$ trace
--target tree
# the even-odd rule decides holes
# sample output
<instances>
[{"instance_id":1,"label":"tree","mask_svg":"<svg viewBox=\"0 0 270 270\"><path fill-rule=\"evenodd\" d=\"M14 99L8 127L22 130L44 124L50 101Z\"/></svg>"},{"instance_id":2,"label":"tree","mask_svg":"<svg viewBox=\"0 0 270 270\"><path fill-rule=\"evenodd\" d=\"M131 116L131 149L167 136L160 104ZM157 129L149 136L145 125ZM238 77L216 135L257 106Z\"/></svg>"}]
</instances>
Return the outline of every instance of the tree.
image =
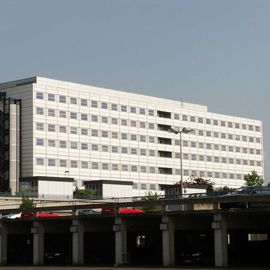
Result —
<instances>
[{"instance_id":1,"label":"tree","mask_svg":"<svg viewBox=\"0 0 270 270\"><path fill-rule=\"evenodd\" d=\"M157 209L158 211L156 202L159 198L159 194L158 196L157 192L153 192L149 191L150 192L147 192L145 196L145 200L148 201L147 207L146 205L144 208L144 210L147 211L157 211Z\"/></svg>"},{"instance_id":2,"label":"tree","mask_svg":"<svg viewBox=\"0 0 270 270\"><path fill-rule=\"evenodd\" d=\"M209 192L213 191L214 184L216 184L211 181L212 180L206 179L201 178L203 177L191 177L191 181L185 182L187 186L190 185L192 186L193 185L205 186L208 193Z\"/></svg>"},{"instance_id":3,"label":"tree","mask_svg":"<svg viewBox=\"0 0 270 270\"><path fill-rule=\"evenodd\" d=\"M254 170L252 171L251 172L251 173L244 176L244 180L246 181L245 185L248 186L262 186L264 184L264 180L259 176L255 170Z\"/></svg>"},{"instance_id":4,"label":"tree","mask_svg":"<svg viewBox=\"0 0 270 270\"><path fill-rule=\"evenodd\" d=\"M35 205L34 206L34 202L33 199L30 199L29 196L25 196L23 193L22 197L22 201L20 205L20 209L23 211L31 209L33 209Z\"/></svg>"},{"instance_id":5,"label":"tree","mask_svg":"<svg viewBox=\"0 0 270 270\"><path fill-rule=\"evenodd\" d=\"M82 199L92 199L93 197L94 194L95 196L95 192L93 190L87 189L78 189L78 188L77 186L74 192L73 191L73 195L75 198Z\"/></svg>"}]
</instances>

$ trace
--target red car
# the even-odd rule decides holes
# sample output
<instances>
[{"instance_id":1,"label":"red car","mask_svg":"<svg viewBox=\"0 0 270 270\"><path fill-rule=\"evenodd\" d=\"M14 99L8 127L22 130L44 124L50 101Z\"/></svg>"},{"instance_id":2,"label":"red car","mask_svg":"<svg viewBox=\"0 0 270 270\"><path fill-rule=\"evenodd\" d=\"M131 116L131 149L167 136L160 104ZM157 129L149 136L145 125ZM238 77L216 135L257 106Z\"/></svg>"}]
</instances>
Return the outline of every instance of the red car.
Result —
<instances>
[{"instance_id":1,"label":"red car","mask_svg":"<svg viewBox=\"0 0 270 270\"><path fill-rule=\"evenodd\" d=\"M144 210L136 208L119 208L119 214L139 214L144 213ZM102 214L114 214L115 212L115 208L103 208L102 210Z\"/></svg>"},{"instance_id":2,"label":"red car","mask_svg":"<svg viewBox=\"0 0 270 270\"><path fill-rule=\"evenodd\" d=\"M40 212L36 212L36 216L34 212L30 211L25 211L21 213L21 218L29 218L36 217L40 218L51 217L56 217L60 215L54 213Z\"/></svg>"}]
</instances>

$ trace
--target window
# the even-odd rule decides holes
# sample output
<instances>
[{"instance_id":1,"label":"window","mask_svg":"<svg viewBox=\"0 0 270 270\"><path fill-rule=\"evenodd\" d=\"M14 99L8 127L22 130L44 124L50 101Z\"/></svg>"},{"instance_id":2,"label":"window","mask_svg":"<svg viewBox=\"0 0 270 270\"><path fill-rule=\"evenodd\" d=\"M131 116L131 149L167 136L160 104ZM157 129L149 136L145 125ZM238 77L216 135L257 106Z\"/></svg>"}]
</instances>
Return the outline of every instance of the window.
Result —
<instances>
[{"instance_id":1,"label":"window","mask_svg":"<svg viewBox=\"0 0 270 270\"><path fill-rule=\"evenodd\" d=\"M233 152L233 146L229 146L228 149L229 152Z\"/></svg>"},{"instance_id":2,"label":"window","mask_svg":"<svg viewBox=\"0 0 270 270\"><path fill-rule=\"evenodd\" d=\"M140 122L140 128L145 128L145 122Z\"/></svg>"},{"instance_id":3,"label":"window","mask_svg":"<svg viewBox=\"0 0 270 270\"><path fill-rule=\"evenodd\" d=\"M84 169L88 169L88 162L86 161L81 161L81 168Z\"/></svg>"},{"instance_id":4,"label":"window","mask_svg":"<svg viewBox=\"0 0 270 270\"><path fill-rule=\"evenodd\" d=\"M247 136L242 136L242 141L247 141Z\"/></svg>"},{"instance_id":5,"label":"window","mask_svg":"<svg viewBox=\"0 0 270 270\"><path fill-rule=\"evenodd\" d=\"M247 153L247 148L242 148L243 153Z\"/></svg>"},{"instance_id":6,"label":"window","mask_svg":"<svg viewBox=\"0 0 270 270\"><path fill-rule=\"evenodd\" d=\"M235 147L235 151L238 153L240 153L240 147Z\"/></svg>"},{"instance_id":7,"label":"window","mask_svg":"<svg viewBox=\"0 0 270 270\"><path fill-rule=\"evenodd\" d=\"M44 139L38 138L36 140L36 145L39 146L44 146Z\"/></svg>"},{"instance_id":8,"label":"window","mask_svg":"<svg viewBox=\"0 0 270 270\"><path fill-rule=\"evenodd\" d=\"M226 179L227 177L227 173L222 173L222 178Z\"/></svg>"},{"instance_id":9,"label":"window","mask_svg":"<svg viewBox=\"0 0 270 270\"><path fill-rule=\"evenodd\" d=\"M194 116L191 116L190 119L191 122L195 122L195 120L196 120Z\"/></svg>"},{"instance_id":10,"label":"window","mask_svg":"<svg viewBox=\"0 0 270 270\"><path fill-rule=\"evenodd\" d=\"M70 134L77 134L77 128L75 127L70 127Z\"/></svg>"},{"instance_id":11,"label":"window","mask_svg":"<svg viewBox=\"0 0 270 270\"><path fill-rule=\"evenodd\" d=\"M92 151L98 151L98 145L96 144L92 144Z\"/></svg>"},{"instance_id":12,"label":"window","mask_svg":"<svg viewBox=\"0 0 270 270\"><path fill-rule=\"evenodd\" d=\"M48 109L48 116L53 117L55 117L55 110L53 109Z\"/></svg>"},{"instance_id":13,"label":"window","mask_svg":"<svg viewBox=\"0 0 270 270\"><path fill-rule=\"evenodd\" d=\"M141 190L146 190L147 189L147 185L145 183L141 183Z\"/></svg>"},{"instance_id":14,"label":"window","mask_svg":"<svg viewBox=\"0 0 270 270\"><path fill-rule=\"evenodd\" d=\"M147 171L146 166L141 166L140 169L141 174L142 173L146 173Z\"/></svg>"},{"instance_id":15,"label":"window","mask_svg":"<svg viewBox=\"0 0 270 270\"><path fill-rule=\"evenodd\" d=\"M133 120L130 121L130 126L132 127L136 127L137 126L137 122Z\"/></svg>"},{"instance_id":16,"label":"window","mask_svg":"<svg viewBox=\"0 0 270 270\"><path fill-rule=\"evenodd\" d=\"M248 129L247 128L246 124L242 124L242 129L244 130Z\"/></svg>"},{"instance_id":17,"label":"window","mask_svg":"<svg viewBox=\"0 0 270 270\"><path fill-rule=\"evenodd\" d=\"M128 152L128 151L127 147L121 147L121 153L123 154L127 154Z\"/></svg>"},{"instance_id":18,"label":"window","mask_svg":"<svg viewBox=\"0 0 270 270\"><path fill-rule=\"evenodd\" d=\"M81 135L88 135L88 129L84 128L82 128L81 131Z\"/></svg>"},{"instance_id":19,"label":"window","mask_svg":"<svg viewBox=\"0 0 270 270\"><path fill-rule=\"evenodd\" d=\"M211 131L206 131L206 135L207 137L211 137Z\"/></svg>"},{"instance_id":20,"label":"window","mask_svg":"<svg viewBox=\"0 0 270 270\"><path fill-rule=\"evenodd\" d=\"M261 142L260 138L256 138L256 143L260 143Z\"/></svg>"},{"instance_id":21,"label":"window","mask_svg":"<svg viewBox=\"0 0 270 270\"><path fill-rule=\"evenodd\" d=\"M231 128L233 127L233 123L232 122L228 122L228 127Z\"/></svg>"},{"instance_id":22,"label":"window","mask_svg":"<svg viewBox=\"0 0 270 270\"><path fill-rule=\"evenodd\" d=\"M154 157L155 155L155 150L149 150L149 156L150 156Z\"/></svg>"},{"instance_id":23,"label":"window","mask_svg":"<svg viewBox=\"0 0 270 270\"><path fill-rule=\"evenodd\" d=\"M214 158L214 162L219 163L220 162L219 157L215 156Z\"/></svg>"},{"instance_id":24,"label":"window","mask_svg":"<svg viewBox=\"0 0 270 270\"><path fill-rule=\"evenodd\" d=\"M99 169L98 162L92 162L92 169Z\"/></svg>"},{"instance_id":25,"label":"window","mask_svg":"<svg viewBox=\"0 0 270 270\"><path fill-rule=\"evenodd\" d=\"M43 166L44 164L44 158L36 158L36 165L38 165Z\"/></svg>"},{"instance_id":26,"label":"window","mask_svg":"<svg viewBox=\"0 0 270 270\"><path fill-rule=\"evenodd\" d=\"M109 167L108 163L102 163L102 170L108 170L109 168Z\"/></svg>"},{"instance_id":27,"label":"window","mask_svg":"<svg viewBox=\"0 0 270 270\"><path fill-rule=\"evenodd\" d=\"M131 172L137 172L137 166L135 165L131 165Z\"/></svg>"},{"instance_id":28,"label":"window","mask_svg":"<svg viewBox=\"0 0 270 270\"><path fill-rule=\"evenodd\" d=\"M149 136L149 143L155 143L155 137L151 136Z\"/></svg>"},{"instance_id":29,"label":"window","mask_svg":"<svg viewBox=\"0 0 270 270\"><path fill-rule=\"evenodd\" d=\"M135 134L131 134L130 137L131 141L137 141L137 135Z\"/></svg>"},{"instance_id":30,"label":"window","mask_svg":"<svg viewBox=\"0 0 270 270\"><path fill-rule=\"evenodd\" d=\"M130 107L130 112L133 113L137 113L136 107Z\"/></svg>"},{"instance_id":31,"label":"window","mask_svg":"<svg viewBox=\"0 0 270 270\"><path fill-rule=\"evenodd\" d=\"M240 159L236 159L236 163L237 165L241 165L241 160Z\"/></svg>"},{"instance_id":32,"label":"window","mask_svg":"<svg viewBox=\"0 0 270 270\"><path fill-rule=\"evenodd\" d=\"M221 133L221 137L222 139L226 139L226 134L225 133Z\"/></svg>"},{"instance_id":33,"label":"window","mask_svg":"<svg viewBox=\"0 0 270 270\"><path fill-rule=\"evenodd\" d=\"M140 149L140 155L142 156L146 156L146 149Z\"/></svg>"},{"instance_id":34,"label":"window","mask_svg":"<svg viewBox=\"0 0 270 270\"><path fill-rule=\"evenodd\" d=\"M67 130L66 126L59 126L59 132L64 133L68 132L67 131Z\"/></svg>"},{"instance_id":35,"label":"window","mask_svg":"<svg viewBox=\"0 0 270 270\"><path fill-rule=\"evenodd\" d=\"M156 173L156 168L154 167L149 167L149 172L152 173Z\"/></svg>"},{"instance_id":36,"label":"window","mask_svg":"<svg viewBox=\"0 0 270 270\"><path fill-rule=\"evenodd\" d=\"M233 134L228 134L228 139L233 140Z\"/></svg>"},{"instance_id":37,"label":"window","mask_svg":"<svg viewBox=\"0 0 270 270\"><path fill-rule=\"evenodd\" d=\"M195 161L196 160L197 160L196 154L191 154L191 160Z\"/></svg>"},{"instance_id":38,"label":"window","mask_svg":"<svg viewBox=\"0 0 270 270\"><path fill-rule=\"evenodd\" d=\"M77 119L77 113L73 112L70 112L70 119Z\"/></svg>"},{"instance_id":39,"label":"window","mask_svg":"<svg viewBox=\"0 0 270 270\"><path fill-rule=\"evenodd\" d=\"M235 128L238 129L240 128L240 124L239 123L235 123Z\"/></svg>"},{"instance_id":40,"label":"window","mask_svg":"<svg viewBox=\"0 0 270 270\"><path fill-rule=\"evenodd\" d=\"M48 166L55 166L56 162L55 159L48 159Z\"/></svg>"},{"instance_id":41,"label":"window","mask_svg":"<svg viewBox=\"0 0 270 270\"><path fill-rule=\"evenodd\" d=\"M67 146L66 141L64 141L60 140L59 145L60 148L66 148Z\"/></svg>"},{"instance_id":42,"label":"window","mask_svg":"<svg viewBox=\"0 0 270 270\"><path fill-rule=\"evenodd\" d=\"M212 157L211 156L207 156L207 162L212 162Z\"/></svg>"},{"instance_id":43,"label":"window","mask_svg":"<svg viewBox=\"0 0 270 270\"><path fill-rule=\"evenodd\" d=\"M55 132L55 125L53 124L48 124L48 131L51 132Z\"/></svg>"},{"instance_id":44,"label":"window","mask_svg":"<svg viewBox=\"0 0 270 270\"><path fill-rule=\"evenodd\" d=\"M191 142L191 147L196 148L196 142L191 141L193 142Z\"/></svg>"},{"instance_id":45,"label":"window","mask_svg":"<svg viewBox=\"0 0 270 270\"><path fill-rule=\"evenodd\" d=\"M42 99L44 99L44 95L43 92L36 92L36 99L44 100Z\"/></svg>"},{"instance_id":46,"label":"window","mask_svg":"<svg viewBox=\"0 0 270 270\"><path fill-rule=\"evenodd\" d=\"M218 144L214 144L214 150L219 150L219 145Z\"/></svg>"},{"instance_id":47,"label":"window","mask_svg":"<svg viewBox=\"0 0 270 270\"><path fill-rule=\"evenodd\" d=\"M198 118L198 123L203 123L203 118L201 117Z\"/></svg>"},{"instance_id":48,"label":"window","mask_svg":"<svg viewBox=\"0 0 270 270\"><path fill-rule=\"evenodd\" d=\"M49 139L48 142L48 146L51 147L55 147L56 145L55 140L53 140Z\"/></svg>"},{"instance_id":49,"label":"window","mask_svg":"<svg viewBox=\"0 0 270 270\"><path fill-rule=\"evenodd\" d=\"M53 101L54 103L55 99L55 95L53 94L48 93L48 101Z\"/></svg>"},{"instance_id":50,"label":"window","mask_svg":"<svg viewBox=\"0 0 270 270\"><path fill-rule=\"evenodd\" d=\"M188 121L188 116L186 115L182 115L182 120L184 121Z\"/></svg>"},{"instance_id":51,"label":"window","mask_svg":"<svg viewBox=\"0 0 270 270\"><path fill-rule=\"evenodd\" d=\"M91 132L91 136L96 137L98 137L98 130L96 129L92 129Z\"/></svg>"},{"instance_id":52,"label":"window","mask_svg":"<svg viewBox=\"0 0 270 270\"><path fill-rule=\"evenodd\" d=\"M44 129L44 124L42 123L36 123L36 130L43 131Z\"/></svg>"},{"instance_id":53,"label":"window","mask_svg":"<svg viewBox=\"0 0 270 270\"><path fill-rule=\"evenodd\" d=\"M102 152L108 152L108 148L109 150L108 146L109 145L102 145Z\"/></svg>"},{"instance_id":54,"label":"window","mask_svg":"<svg viewBox=\"0 0 270 270\"><path fill-rule=\"evenodd\" d=\"M118 123L118 119L116 118L112 118L111 120L111 124L117 125Z\"/></svg>"},{"instance_id":55,"label":"window","mask_svg":"<svg viewBox=\"0 0 270 270\"><path fill-rule=\"evenodd\" d=\"M215 132L213 133L215 138L218 138L219 137L219 133L217 132Z\"/></svg>"},{"instance_id":56,"label":"window","mask_svg":"<svg viewBox=\"0 0 270 270\"><path fill-rule=\"evenodd\" d=\"M212 177L212 172L207 172L207 177Z\"/></svg>"},{"instance_id":57,"label":"window","mask_svg":"<svg viewBox=\"0 0 270 270\"><path fill-rule=\"evenodd\" d=\"M185 154L184 152L183 157L184 160L188 160L189 158L189 156L186 152Z\"/></svg>"},{"instance_id":58,"label":"window","mask_svg":"<svg viewBox=\"0 0 270 270\"><path fill-rule=\"evenodd\" d=\"M77 103L77 98L73 97L70 97L70 104L76 105Z\"/></svg>"},{"instance_id":59,"label":"window","mask_svg":"<svg viewBox=\"0 0 270 270\"><path fill-rule=\"evenodd\" d=\"M112 170L114 171L118 171L118 164L112 164Z\"/></svg>"},{"instance_id":60,"label":"window","mask_svg":"<svg viewBox=\"0 0 270 270\"><path fill-rule=\"evenodd\" d=\"M77 149L77 142L72 141L71 143L70 141L70 148L73 149Z\"/></svg>"},{"instance_id":61,"label":"window","mask_svg":"<svg viewBox=\"0 0 270 270\"><path fill-rule=\"evenodd\" d=\"M212 149L212 144L208 143L206 145L207 150L208 149Z\"/></svg>"},{"instance_id":62,"label":"window","mask_svg":"<svg viewBox=\"0 0 270 270\"><path fill-rule=\"evenodd\" d=\"M229 164L234 164L234 159L233 158L229 158Z\"/></svg>"},{"instance_id":63,"label":"window","mask_svg":"<svg viewBox=\"0 0 270 270\"><path fill-rule=\"evenodd\" d=\"M92 100L91 103L91 107L93 108L97 108L98 106L98 102L96 100Z\"/></svg>"},{"instance_id":64,"label":"window","mask_svg":"<svg viewBox=\"0 0 270 270\"><path fill-rule=\"evenodd\" d=\"M116 132L112 132L111 135L112 139L118 139L118 133Z\"/></svg>"},{"instance_id":65,"label":"window","mask_svg":"<svg viewBox=\"0 0 270 270\"><path fill-rule=\"evenodd\" d=\"M149 129L154 129L154 123L149 123Z\"/></svg>"},{"instance_id":66,"label":"window","mask_svg":"<svg viewBox=\"0 0 270 270\"><path fill-rule=\"evenodd\" d=\"M81 106L88 106L88 104L87 99L81 99Z\"/></svg>"},{"instance_id":67,"label":"window","mask_svg":"<svg viewBox=\"0 0 270 270\"><path fill-rule=\"evenodd\" d=\"M36 114L40 115L44 115L44 109L39 107L37 107L36 110Z\"/></svg>"},{"instance_id":68,"label":"window","mask_svg":"<svg viewBox=\"0 0 270 270\"><path fill-rule=\"evenodd\" d=\"M94 122L98 122L98 116L96 115L91 115L91 121Z\"/></svg>"},{"instance_id":69,"label":"window","mask_svg":"<svg viewBox=\"0 0 270 270\"><path fill-rule=\"evenodd\" d=\"M215 172L215 178L220 178L220 173L219 172Z\"/></svg>"},{"instance_id":70,"label":"window","mask_svg":"<svg viewBox=\"0 0 270 270\"><path fill-rule=\"evenodd\" d=\"M64 111L60 110L59 113L59 117L64 118L66 118L66 111Z\"/></svg>"},{"instance_id":71,"label":"window","mask_svg":"<svg viewBox=\"0 0 270 270\"><path fill-rule=\"evenodd\" d=\"M67 167L67 161L62 159L60 159L59 162L59 166L62 167Z\"/></svg>"},{"instance_id":72,"label":"window","mask_svg":"<svg viewBox=\"0 0 270 270\"><path fill-rule=\"evenodd\" d=\"M117 105L118 104L113 104L115 103L111 104L111 110L116 111L118 110Z\"/></svg>"},{"instance_id":73,"label":"window","mask_svg":"<svg viewBox=\"0 0 270 270\"><path fill-rule=\"evenodd\" d=\"M102 131L102 137L104 138L108 138L108 131Z\"/></svg>"},{"instance_id":74,"label":"window","mask_svg":"<svg viewBox=\"0 0 270 270\"><path fill-rule=\"evenodd\" d=\"M78 162L75 160L71 160L70 163L71 168L77 168L78 166Z\"/></svg>"},{"instance_id":75,"label":"window","mask_svg":"<svg viewBox=\"0 0 270 270\"><path fill-rule=\"evenodd\" d=\"M101 118L101 122L104 123L108 123L108 117L102 116Z\"/></svg>"},{"instance_id":76,"label":"window","mask_svg":"<svg viewBox=\"0 0 270 270\"><path fill-rule=\"evenodd\" d=\"M224 127L226 126L226 122L225 121L221 121L220 124L223 128Z\"/></svg>"},{"instance_id":77,"label":"window","mask_svg":"<svg viewBox=\"0 0 270 270\"><path fill-rule=\"evenodd\" d=\"M255 130L256 132L260 132L260 127L259 126L255 126Z\"/></svg>"},{"instance_id":78,"label":"window","mask_svg":"<svg viewBox=\"0 0 270 270\"><path fill-rule=\"evenodd\" d=\"M206 124L209 124L210 126L211 122L211 119L207 118L206 120Z\"/></svg>"},{"instance_id":79,"label":"window","mask_svg":"<svg viewBox=\"0 0 270 270\"><path fill-rule=\"evenodd\" d=\"M118 153L118 147L116 146L112 146L112 153Z\"/></svg>"},{"instance_id":80,"label":"window","mask_svg":"<svg viewBox=\"0 0 270 270\"><path fill-rule=\"evenodd\" d=\"M198 133L199 136L203 136L204 135L204 131L203 130L199 130Z\"/></svg>"},{"instance_id":81,"label":"window","mask_svg":"<svg viewBox=\"0 0 270 270\"><path fill-rule=\"evenodd\" d=\"M213 124L216 126L218 126L218 120L213 120Z\"/></svg>"},{"instance_id":82,"label":"window","mask_svg":"<svg viewBox=\"0 0 270 270\"><path fill-rule=\"evenodd\" d=\"M205 172L203 171L199 171L199 176L201 177L205 177Z\"/></svg>"},{"instance_id":83,"label":"window","mask_svg":"<svg viewBox=\"0 0 270 270\"><path fill-rule=\"evenodd\" d=\"M145 109L144 108L140 108L139 111L139 112L141 115L145 115Z\"/></svg>"},{"instance_id":84,"label":"window","mask_svg":"<svg viewBox=\"0 0 270 270\"><path fill-rule=\"evenodd\" d=\"M88 144L86 143L81 143L81 150L88 150Z\"/></svg>"},{"instance_id":85,"label":"window","mask_svg":"<svg viewBox=\"0 0 270 270\"><path fill-rule=\"evenodd\" d=\"M127 140L127 133L121 133L121 139L123 140Z\"/></svg>"},{"instance_id":86,"label":"window","mask_svg":"<svg viewBox=\"0 0 270 270\"><path fill-rule=\"evenodd\" d=\"M66 103L66 96L60 95L59 98L59 103Z\"/></svg>"},{"instance_id":87,"label":"window","mask_svg":"<svg viewBox=\"0 0 270 270\"><path fill-rule=\"evenodd\" d=\"M253 126L251 125L248 126L249 130L249 131L253 131Z\"/></svg>"},{"instance_id":88,"label":"window","mask_svg":"<svg viewBox=\"0 0 270 270\"><path fill-rule=\"evenodd\" d=\"M204 156L203 155L199 155L199 161L204 161Z\"/></svg>"},{"instance_id":89,"label":"window","mask_svg":"<svg viewBox=\"0 0 270 270\"><path fill-rule=\"evenodd\" d=\"M81 115L81 120L86 121L88 121L88 115L83 113Z\"/></svg>"},{"instance_id":90,"label":"window","mask_svg":"<svg viewBox=\"0 0 270 270\"><path fill-rule=\"evenodd\" d=\"M127 106L125 105L121 105L121 112L127 112Z\"/></svg>"},{"instance_id":91,"label":"window","mask_svg":"<svg viewBox=\"0 0 270 270\"><path fill-rule=\"evenodd\" d=\"M184 147L188 147L189 146L189 142L185 140L183 140L183 145ZM179 142L180 144L180 141ZM176 145L176 144L175 143L175 145Z\"/></svg>"},{"instance_id":92,"label":"window","mask_svg":"<svg viewBox=\"0 0 270 270\"><path fill-rule=\"evenodd\" d=\"M200 142L199 143L199 148L203 149L204 147L204 143Z\"/></svg>"},{"instance_id":93,"label":"window","mask_svg":"<svg viewBox=\"0 0 270 270\"><path fill-rule=\"evenodd\" d=\"M181 119L180 118L180 115L176 113L174 115L174 119L177 120Z\"/></svg>"},{"instance_id":94,"label":"window","mask_svg":"<svg viewBox=\"0 0 270 270\"><path fill-rule=\"evenodd\" d=\"M149 109L148 112L149 117L150 116L154 116L154 110Z\"/></svg>"},{"instance_id":95,"label":"window","mask_svg":"<svg viewBox=\"0 0 270 270\"><path fill-rule=\"evenodd\" d=\"M227 163L227 158L223 157L222 156L221 162L223 163Z\"/></svg>"},{"instance_id":96,"label":"window","mask_svg":"<svg viewBox=\"0 0 270 270\"><path fill-rule=\"evenodd\" d=\"M127 120L125 119L121 119L121 125L126 126L127 126Z\"/></svg>"},{"instance_id":97,"label":"window","mask_svg":"<svg viewBox=\"0 0 270 270\"><path fill-rule=\"evenodd\" d=\"M253 137L249 137L249 142L254 142L254 138Z\"/></svg>"},{"instance_id":98,"label":"window","mask_svg":"<svg viewBox=\"0 0 270 270\"><path fill-rule=\"evenodd\" d=\"M146 142L146 136L144 135L140 135L140 142Z\"/></svg>"},{"instance_id":99,"label":"window","mask_svg":"<svg viewBox=\"0 0 270 270\"><path fill-rule=\"evenodd\" d=\"M256 149L256 153L257 155L261 155L261 150L260 149Z\"/></svg>"},{"instance_id":100,"label":"window","mask_svg":"<svg viewBox=\"0 0 270 270\"><path fill-rule=\"evenodd\" d=\"M108 103L106 102L101 102L101 108L104 109L108 109Z\"/></svg>"}]
</instances>

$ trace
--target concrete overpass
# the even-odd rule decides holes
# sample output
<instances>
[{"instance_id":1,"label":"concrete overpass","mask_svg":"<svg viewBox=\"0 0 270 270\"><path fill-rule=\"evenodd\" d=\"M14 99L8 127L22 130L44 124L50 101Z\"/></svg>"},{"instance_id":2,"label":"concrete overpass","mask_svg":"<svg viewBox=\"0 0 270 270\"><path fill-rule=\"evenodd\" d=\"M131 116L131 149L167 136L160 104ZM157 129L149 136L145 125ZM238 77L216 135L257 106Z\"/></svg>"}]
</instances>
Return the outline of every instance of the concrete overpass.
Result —
<instances>
[{"instance_id":1,"label":"concrete overpass","mask_svg":"<svg viewBox=\"0 0 270 270\"><path fill-rule=\"evenodd\" d=\"M134 265L159 265L168 266L192 264L207 266L225 267L237 264L253 263L257 265L262 264L270 266L270 261L267 254L270 246L270 219L269 196L245 196L247 197L193 198L178 200L158 200L154 202L155 208L139 215L124 215L120 214L106 215L100 214L88 216L78 216L74 215L49 218L34 218L10 220L6 219L0 220L0 264L32 264L37 265L50 264L51 253L60 253L62 257L61 264L72 265L96 265L100 264L115 265L129 264ZM48 210L69 210L74 213L76 209L86 208L123 207L145 207L149 205L149 201L121 202L101 203L90 203L83 205L56 206L35 208L35 211ZM240 208L220 209L220 204L225 202L244 202L247 208ZM16 211L16 209L9 209L8 211ZM255 208L248 208L253 204Z\"/></svg>"}]
</instances>

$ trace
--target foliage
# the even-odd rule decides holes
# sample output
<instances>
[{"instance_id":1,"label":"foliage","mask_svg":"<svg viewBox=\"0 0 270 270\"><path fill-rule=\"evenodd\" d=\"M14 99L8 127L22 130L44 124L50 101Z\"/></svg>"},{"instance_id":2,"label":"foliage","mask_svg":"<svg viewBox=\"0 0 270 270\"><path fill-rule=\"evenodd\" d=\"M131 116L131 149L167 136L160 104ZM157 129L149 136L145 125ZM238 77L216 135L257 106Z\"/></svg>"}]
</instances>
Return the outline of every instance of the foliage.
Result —
<instances>
[{"instance_id":1,"label":"foliage","mask_svg":"<svg viewBox=\"0 0 270 270\"><path fill-rule=\"evenodd\" d=\"M254 170L252 171L251 172L251 173L244 176L244 180L246 181L245 185L248 186L262 186L264 184L264 180L259 176L255 170Z\"/></svg>"},{"instance_id":2,"label":"foliage","mask_svg":"<svg viewBox=\"0 0 270 270\"><path fill-rule=\"evenodd\" d=\"M78 189L78 188L77 186L74 192L73 191L73 195L75 198L84 199L89 199L94 198L92 197L96 194L95 193L93 190L87 189Z\"/></svg>"},{"instance_id":3,"label":"foliage","mask_svg":"<svg viewBox=\"0 0 270 270\"><path fill-rule=\"evenodd\" d=\"M153 192L149 191L150 192L147 192L145 196L145 200L148 201L147 207L146 205L144 208L144 210L147 211L158 211L157 206L155 202L159 199L159 196L157 192Z\"/></svg>"},{"instance_id":4,"label":"foliage","mask_svg":"<svg viewBox=\"0 0 270 270\"><path fill-rule=\"evenodd\" d=\"M29 196L25 196L23 193L22 197L22 201L20 205L20 209L24 211L27 210L34 208L35 204L34 206L34 202L33 199L30 199Z\"/></svg>"},{"instance_id":5,"label":"foliage","mask_svg":"<svg viewBox=\"0 0 270 270\"><path fill-rule=\"evenodd\" d=\"M215 183L208 179L204 179L201 177L191 177L190 181L184 182L184 184L188 185L186 186L198 185L202 186L206 186L207 192L209 192L213 191L213 188Z\"/></svg>"}]
</instances>

